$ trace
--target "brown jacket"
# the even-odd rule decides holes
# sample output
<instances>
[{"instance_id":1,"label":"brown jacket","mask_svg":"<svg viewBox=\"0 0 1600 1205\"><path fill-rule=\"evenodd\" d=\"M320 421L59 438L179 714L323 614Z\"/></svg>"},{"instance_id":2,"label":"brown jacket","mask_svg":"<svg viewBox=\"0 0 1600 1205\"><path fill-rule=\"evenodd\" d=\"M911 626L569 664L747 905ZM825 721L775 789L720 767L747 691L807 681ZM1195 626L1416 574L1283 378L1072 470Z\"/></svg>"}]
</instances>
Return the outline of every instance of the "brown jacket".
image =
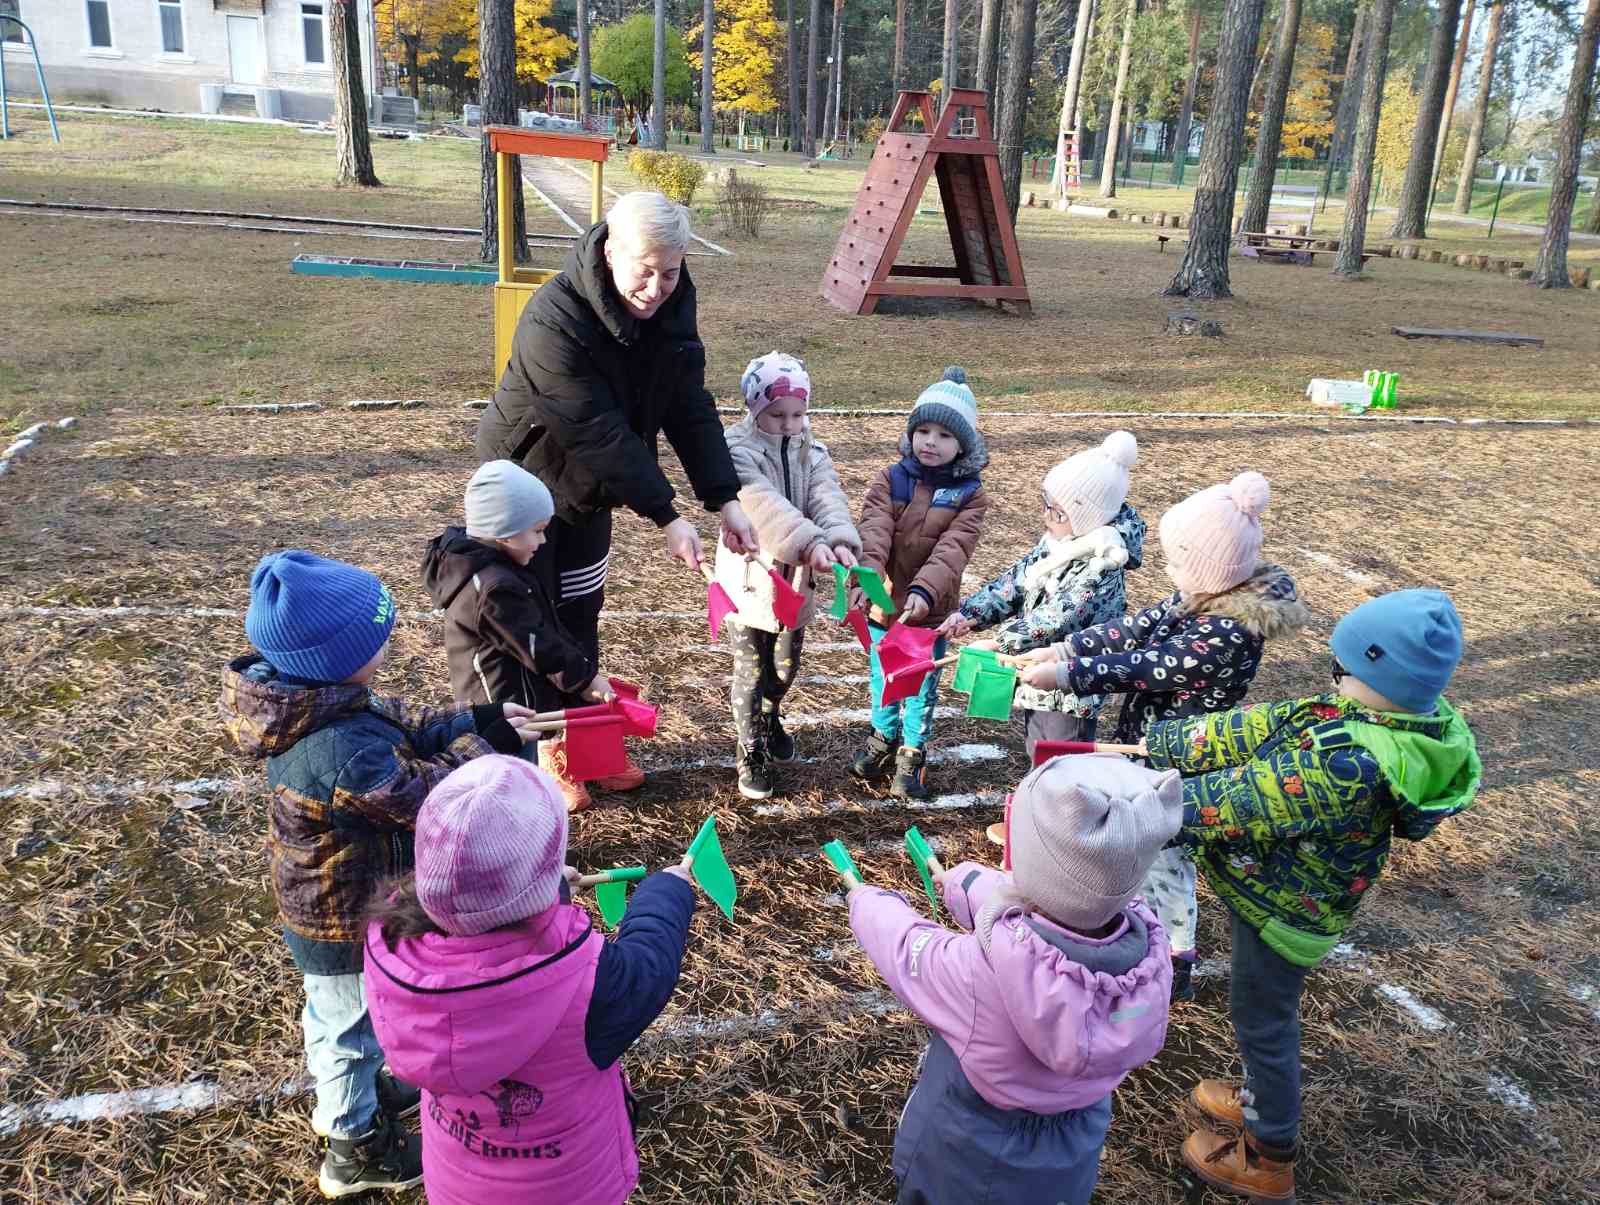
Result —
<instances>
[{"instance_id":1,"label":"brown jacket","mask_svg":"<svg viewBox=\"0 0 1600 1205\"><path fill-rule=\"evenodd\" d=\"M960 604L962 576L978 542L989 501L977 476L955 476L947 472L930 481L914 463L904 460L881 471L868 490L859 525L863 545L862 562L883 573L897 608L903 608L907 595L915 590L929 603L929 611L918 626L936 626ZM869 618L883 626L891 619L874 607Z\"/></svg>"}]
</instances>

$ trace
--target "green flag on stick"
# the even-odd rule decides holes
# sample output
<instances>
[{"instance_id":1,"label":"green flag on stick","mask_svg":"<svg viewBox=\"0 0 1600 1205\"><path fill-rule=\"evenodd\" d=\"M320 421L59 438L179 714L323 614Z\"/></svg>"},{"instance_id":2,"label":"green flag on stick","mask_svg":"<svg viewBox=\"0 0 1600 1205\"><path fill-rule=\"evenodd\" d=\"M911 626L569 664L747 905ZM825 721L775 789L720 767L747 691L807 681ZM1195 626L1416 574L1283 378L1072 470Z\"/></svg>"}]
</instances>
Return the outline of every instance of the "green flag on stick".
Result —
<instances>
[{"instance_id":1,"label":"green flag on stick","mask_svg":"<svg viewBox=\"0 0 1600 1205\"><path fill-rule=\"evenodd\" d=\"M875 569L859 564L851 569L869 600L877 606L886 614L892 614L896 609L889 592L884 585L881 574Z\"/></svg>"},{"instance_id":2,"label":"green flag on stick","mask_svg":"<svg viewBox=\"0 0 1600 1205\"><path fill-rule=\"evenodd\" d=\"M735 880L723 853L713 815L706 819L687 851L692 860L691 873L703 891L732 921L737 892Z\"/></svg>"},{"instance_id":3,"label":"green flag on stick","mask_svg":"<svg viewBox=\"0 0 1600 1205\"><path fill-rule=\"evenodd\" d=\"M850 854L841 841L835 839L822 846L822 852L841 874L851 876L858 882L865 882Z\"/></svg>"},{"instance_id":4,"label":"green flag on stick","mask_svg":"<svg viewBox=\"0 0 1600 1205\"><path fill-rule=\"evenodd\" d=\"M834 593L830 614L832 618L842 621L846 619L849 607L848 599L850 568L836 562L832 567L834 582Z\"/></svg>"},{"instance_id":5,"label":"green flag on stick","mask_svg":"<svg viewBox=\"0 0 1600 1205\"><path fill-rule=\"evenodd\" d=\"M979 669L999 669L998 652L994 650L973 648L960 649L951 689L961 693L971 693Z\"/></svg>"},{"instance_id":6,"label":"green flag on stick","mask_svg":"<svg viewBox=\"0 0 1600 1205\"><path fill-rule=\"evenodd\" d=\"M603 919L608 928L616 929L625 913L629 884L626 880L601 883L595 887L595 896Z\"/></svg>"},{"instance_id":7,"label":"green flag on stick","mask_svg":"<svg viewBox=\"0 0 1600 1205\"><path fill-rule=\"evenodd\" d=\"M905 832L905 847L922 880L925 889L936 915L940 904L939 896L929 866L929 860L933 857L931 847L915 825Z\"/></svg>"},{"instance_id":8,"label":"green flag on stick","mask_svg":"<svg viewBox=\"0 0 1600 1205\"><path fill-rule=\"evenodd\" d=\"M1017 677L1016 668L1009 667L980 668L975 675L967 713L968 717L1001 720L1009 719Z\"/></svg>"}]
</instances>

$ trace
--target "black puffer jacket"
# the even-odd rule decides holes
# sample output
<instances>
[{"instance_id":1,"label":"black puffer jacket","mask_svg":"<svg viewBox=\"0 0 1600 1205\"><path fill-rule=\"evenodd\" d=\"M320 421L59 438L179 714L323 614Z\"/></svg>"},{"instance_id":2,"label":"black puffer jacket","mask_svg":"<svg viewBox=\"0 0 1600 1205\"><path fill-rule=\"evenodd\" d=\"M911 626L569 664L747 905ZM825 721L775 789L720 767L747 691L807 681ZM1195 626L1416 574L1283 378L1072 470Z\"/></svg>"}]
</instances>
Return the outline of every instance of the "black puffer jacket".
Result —
<instances>
[{"instance_id":1,"label":"black puffer jacket","mask_svg":"<svg viewBox=\"0 0 1600 1205\"><path fill-rule=\"evenodd\" d=\"M525 308L515 333L509 363L478 429L476 447L480 460L511 459L539 477L553 493L557 515L571 523L604 508L625 506L663 527L677 517L672 488L657 461L659 435L664 433L681 461L696 495L713 512L736 498L740 484L727 449L720 420L704 383L706 351L697 331L696 292L685 264L674 293L651 319L642 322L630 316L614 289L603 253L609 227L604 221L591 227L571 252L565 270L539 290Z\"/></svg>"},{"instance_id":2,"label":"black puffer jacket","mask_svg":"<svg viewBox=\"0 0 1600 1205\"><path fill-rule=\"evenodd\" d=\"M547 593L532 570L517 565L496 548L468 536L462 527L451 527L430 543L422 565L423 582L436 606L446 611L445 642L453 696L458 704L516 703L537 709L538 678L548 679L557 691L578 691L591 680L597 669L561 624Z\"/></svg>"}]
</instances>

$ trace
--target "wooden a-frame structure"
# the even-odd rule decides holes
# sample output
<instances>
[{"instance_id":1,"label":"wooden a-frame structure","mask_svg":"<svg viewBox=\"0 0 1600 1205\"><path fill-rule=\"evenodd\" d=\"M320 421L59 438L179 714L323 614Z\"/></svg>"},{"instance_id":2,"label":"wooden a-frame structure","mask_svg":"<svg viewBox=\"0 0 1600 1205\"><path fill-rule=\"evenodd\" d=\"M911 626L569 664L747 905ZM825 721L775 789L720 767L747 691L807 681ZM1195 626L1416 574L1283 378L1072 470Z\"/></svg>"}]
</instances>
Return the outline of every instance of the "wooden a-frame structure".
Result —
<instances>
[{"instance_id":1,"label":"wooden a-frame structure","mask_svg":"<svg viewBox=\"0 0 1600 1205\"><path fill-rule=\"evenodd\" d=\"M997 152L983 90L953 89L942 114L936 120L929 92L902 90L823 277L821 293L828 302L849 313L871 314L882 297L966 298L1012 304L1025 313L1032 310L1010 215L1004 197ZM895 263L930 176L936 177L955 259L954 266ZM899 128L914 108L922 116L922 133ZM957 125L961 109L970 107L971 117Z\"/></svg>"}]
</instances>

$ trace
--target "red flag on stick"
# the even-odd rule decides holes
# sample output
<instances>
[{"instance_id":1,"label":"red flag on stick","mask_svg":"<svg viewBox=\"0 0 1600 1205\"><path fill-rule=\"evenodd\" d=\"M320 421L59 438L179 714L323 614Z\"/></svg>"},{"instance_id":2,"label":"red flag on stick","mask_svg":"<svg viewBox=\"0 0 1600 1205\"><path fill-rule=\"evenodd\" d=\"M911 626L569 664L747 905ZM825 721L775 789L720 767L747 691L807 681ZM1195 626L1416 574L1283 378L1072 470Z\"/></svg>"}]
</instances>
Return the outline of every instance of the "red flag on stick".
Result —
<instances>
[{"instance_id":1,"label":"red flag on stick","mask_svg":"<svg viewBox=\"0 0 1600 1205\"><path fill-rule=\"evenodd\" d=\"M1139 745L1063 740L1038 740L1035 745L1033 763L1036 767L1057 756L1102 752L1123 754L1131 756L1144 756L1145 752Z\"/></svg>"},{"instance_id":2,"label":"red flag on stick","mask_svg":"<svg viewBox=\"0 0 1600 1205\"><path fill-rule=\"evenodd\" d=\"M864 653L871 653L871 641L867 618L862 610L853 608L847 611L844 621L856 635Z\"/></svg>"},{"instance_id":3,"label":"red flag on stick","mask_svg":"<svg viewBox=\"0 0 1600 1205\"><path fill-rule=\"evenodd\" d=\"M805 596L790 583L782 572L775 566L768 570L773 590L773 607L775 616L783 626L794 630L800 628L800 618L805 602Z\"/></svg>"},{"instance_id":4,"label":"red flag on stick","mask_svg":"<svg viewBox=\"0 0 1600 1205\"><path fill-rule=\"evenodd\" d=\"M564 734L568 772L576 781L588 781L620 774L626 770L627 762L623 741L624 722L621 717L598 716L568 721Z\"/></svg>"},{"instance_id":5,"label":"red flag on stick","mask_svg":"<svg viewBox=\"0 0 1600 1205\"><path fill-rule=\"evenodd\" d=\"M657 728L658 707L644 702L636 698L617 697L611 705L612 713L621 719L625 735L646 738L655 737Z\"/></svg>"},{"instance_id":6,"label":"red flag on stick","mask_svg":"<svg viewBox=\"0 0 1600 1205\"><path fill-rule=\"evenodd\" d=\"M627 699L638 699L642 689L638 685L616 677L608 677L608 681L611 691L620 698Z\"/></svg>"},{"instance_id":7,"label":"red flag on stick","mask_svg":"<svg viewBox=\"0 0 1600 1205\"><path fill-rule=\"evenodd\" d=\"M737 607L722 585L717 581L710 567L702 562L699 568L708 585L707 604L707 618L710 634L714 640L719 638L722 622L728 615L737 613Z\"/></svg>"},{"instance_id":8,"label":"red flag on stick","mask_svg":"<svg viewBox=\"0 0 1600 1205\"><path fill-rule=\"evenodd\" d=\"M909 698L918 693L922 687L926 677L935 667L936 663L929 660L922 660L890 672L886 671L884 688L880 706Z\"/></svg>"},{"instance_id":9,"label":"red flag on stick","mask_svg":"<svg viewBox=\"0 0 1600 1205\"><path fill-rule=\"evenodd\" d=\"M880 706L908 698L919 690L926 673L933 668L931 653L938 636L937 630L931 628L913 629L897 623L888 629L877 645L879 664L885 679Z\"/></svg>"}]
</instances>

